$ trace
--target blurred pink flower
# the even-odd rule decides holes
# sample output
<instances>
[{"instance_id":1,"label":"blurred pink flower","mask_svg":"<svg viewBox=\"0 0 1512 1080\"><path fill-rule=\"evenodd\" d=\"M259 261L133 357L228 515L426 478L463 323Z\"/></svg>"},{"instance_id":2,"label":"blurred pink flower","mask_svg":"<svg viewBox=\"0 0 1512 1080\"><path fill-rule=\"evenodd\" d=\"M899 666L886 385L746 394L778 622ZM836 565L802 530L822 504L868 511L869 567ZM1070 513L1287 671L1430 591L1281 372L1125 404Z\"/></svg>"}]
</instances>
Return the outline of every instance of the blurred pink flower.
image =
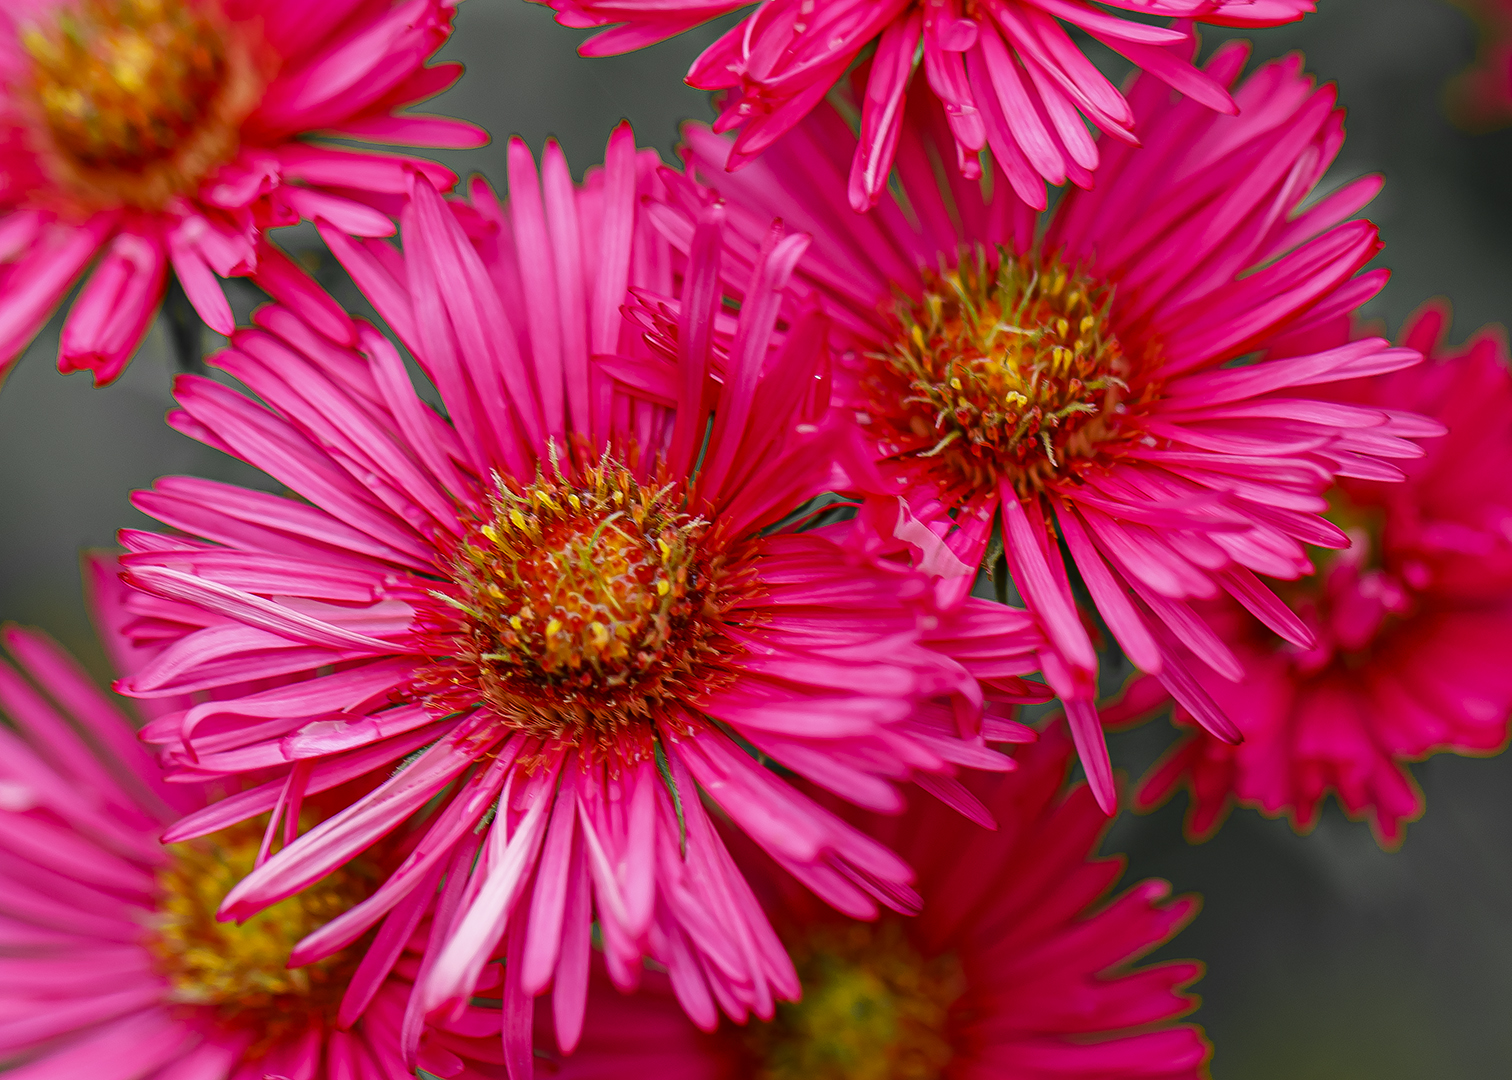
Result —
<instances>
[{"instance_id":1,"label":"blurred pink flower","mask_svg":"<svg viewBox=\"0 0 1512 1080\"><path fill-rule=\"evenodd\" d=\"M701 126L686 128L689 170L726 200L734 238L726 269L738 278L772 216L814 235L796 276L836 324L836 394L867 435L895 499L869 500L862 516L887 544L903 539L895 498L970 567L999 557L1056 648L1044 673L1065 704L1094 792L1110 813L1116 796L1094 704L1097 657L1072 595L1070 566L1132 662L1159 677L1206 728L1227 741L1240 736L1193 676L1204 666L1237 681L1245 669L1190 605L1229 592L1283 636L1306 648L1312 634L1255 574L1292 579L1312 570L1304 545L1344 547L1348 538L1324 518L1324 491L1334 476L1400 477L1387 459L1420 456L1412 437L1441 432L1437 422L1375 407L1320 400L1314 387L1418 364L1419 354L1375 338L1238 367L1233 362L1352 311L1380 289L1386 271L1359 272L1381 248L1372 223L1348 220L1379 190L1379 177L1363 177L1302 208L1343 143L1342 117L1332 87L1315 88L1295 56L1262 66L1236 90L1241 116L1222 116L1174 98L1164 84L1144 73L1129 90L1145 148L1112 145L1094 191L1069 190L1044 223L1008 189L938 175L932 166L952 138L944 113L915 106L900 132L898 172L906 205L890 199L864 218L844 209L844 163L855 141L836 112L819 108L759 162L736 174L723 172L732 144ZM692 216L713 195L691 179L669 178L668 229L686 246ZM1234 43L1217 51L1205 71L1220 86L1235 81L1248 51Z\"/></svg>"},{"instance_id":2,"label":"blurred pink flower","mask_svg":"<svg viewBox=\"0 0 1512 1080\"><path fill-rule=\"evenodd\" d=\"M326 0L316 5L288 0L10 0L0 14L0 378L88 267L96 264L64 324L59 357L62 371L91 370L100 385L122 373L158 310L171 269L207 326L229 336L234 318L217 277L246 276L336 340L352 345L349 325L331 300L264 236L267 229L317 218L358 236L385 236L415 168L445 189L456 181L448 170L422 159L382 155L305 141L306 134L435 147L479 146L487 135L469 123L399 111L447 88L462 73L460 64L425 65L449 34L454 0Z\"/></svg>"},{"instance_id":3,"label":"blurred pink flower","mask_svg":"<svg viewBox=\"0 0 1512 1080\"><path fill-rule=\"evenodd\" d=\"M1169 884L1149 879L1106 901L1122 870L1122 859L1092 857L1108 824L1084 783L1061 796L1071 748L1062 729L1054 727L1038 744L1019 750L1020 770L995 782L972 784L1001 824L996 834L961 826L947 811L931 804L901 819L867 818L865 827L919 867L923 913L913 920L887 915L875 923L843 921L771 875L768 904L802 975L803 999L780 1007L775 1021L701 1032L677 1011L667 979L648 973L639 994L621 997L595 978L583 1038L573 1056L553 1055L544 1008L538 1015L540 1077L573 1080L628 1076L687 1080L885 1078L1055 1077L1064 1080L1197 1080L1206 1076L1207 1045L1196 1026L1171 1024L1194 1004L1180 991L1202 973L1199 963L1180 961L1129 970L1136 958L1170 939L1196 912L1196 898L1169 899Z\"/></svg>"},{"instance_id":4,"label":"blurred pink flower","mask_svg":"<svg viewBox=\"0 0 1512 1080\"><path fill-rule=\"evenodd\" d=\"M370 978L356 949L296 972L284 964L295 939L371 890L360 869L334 875L241 926L215 923L215 906L228 887L257 857L260 830L235 829L165 850L157 840L166 824L205 801L199 785L168 787L134 736L131 722L57 645L40 633L9 627L0 634L17 667L0 662L0 707L15 729L0 726L0 1055L14 1080L258 1080L271 1075L297 1080L385 1080L406 1073L397 1047L417 956L408 952L392 972ZM465 1080L497 1075L489 1030L498 1028L497 1015L473 1009L452 1025L424 1032L419 1059L433 1074ZM119 584L113 563L92 564L107 652L130 663L133 651L120 637ZM373 999L366 1018L346 1030L335 1025L335 1008L350 980Z\"/></svg>"},{"instance_id":5,"label":"blurred pink flower","mask_svg":"<svg viewBox=\"0 0 1512 1080\"><path fill-rule=\"evenodd\" d=\"M1316 636L1312 648L1298 648L1281 641L1240 610L1215 616L1246 673L1237 686L1204 677L1204 684L1246 736L1239 746L1220 745L1199 730L1184 738L1141 784L1139 803L1153 806L1182 784L1191 790L1188 831L1202 837L1217 829L1233 800L1272 815L1288 814L1298 830L1313 826L1322 797L1332 789L1350 816L1367 817L1383 845L1400 844L1405 823L1421 814L1424 802L1404 764L1441 750L1487 754L1506 744L1512 700L1512 470L1512 373L1501 329L1483 331L1459 351L1444 348L1448 310L1433 304L1404 329L1403 343L1430 356L1422 367L1332 387L1334 400L1386 409L1419 409L1448 425L1449 435L1427 444L1427 456L1405 465L1405 484L1342 478L1330 492L1331 518L1354 540L1350 549L1327 558L1317 574L1291 584L1284 593ZM1347 326L1331 337L1348 340Z\"/></svg>"},{"instance_id":6,"label":"blurred pink flower","mask_svg":"<svg viewBox=\"0 0 1512 1080\"><path fill-rule=\"evenodd\" d=\"M1484 132L1512 124L1512 0L1448 0L1469 14L1478 29L1478 43L1475 61L1448 82L1446 97L1449 115L1458 124L1473 131Z\"/></svg>"},{"instance_id":7,"label":"blurred pink flower","mask_svg":"<svg viewBox=\"0 0 1512 1080\"><path fill-rule=\"evenodd\" d=\"M641 202L660 189L659 161L622 127L610 142L606 166L575 188L559 147L548 145L541 173L522 141L510 145L508 206L478 180L469 203L448 204L421 178L402 217L404 249L326 231L326 239L438 389L448 421L417 397L396 347L367 325L352 351L318 337L288 311L271 307L212 362L255 392L265 407L205 377L179 381L177 428L260 468L307 502L188 478L167 478L136 502L178 534L125 533L127 579L139 588L137 636L162 651L122 689L144 699L214 690L219 698L158 721L147 731L180 777L243 777L257 785L177 824L167 835L178 841L273 811L346 784L349 806L288 844L230 891L222 913L243 919L324 877L424 811L414 852L374 894L303 941L293 955L307 963L346 947L378 923L399 941L445 880L420 985L425 1008L449 1016L506 955L505 1054L514 1077L530 1072L529 999L555 983L559 1039L575 1043L586 991L591 927L598 926L611 977L632 988L648 953L670 970L685 1009L708 1025L720 1007L740 1019L798 991L791 965L714 828L713 804L830 904L858 917L917 905L905 862L795 789L767 760L875 811L902 809L894 783L914 779L974 816L981 808L953 776L957 767L1011 768L984 743L1033 737L1006 717L1012 701L1044 697L1022 680L1043 640L1027 613L978 600L940 605L933 579L904 565L866 560L844 545L844 527L801 532L778 526L805 499L852 482L841 466L870 467L847 429L819 426L829 402L824 316L795 302L785 287L808 239L773 228L738 288L720 285L721 212L700 215L686 262L648 226ZM652 342L621 313L632 292L653 320L680 301L680 314Z\"/></svg>"},{"instance_id":8,"label":"blurred pink flower","mask_svg":"<svg viewBox=\"0 0 1512 1080\"><path fill-rule=\"evenodd\" d=\"M1086 124L1135 146L1142 134L1129 103L1076 46L1063 24L1080 29L1205 107L1232 114L1237 108L1222 84L1193 67L1183 54L1185 26L1168 28L1130 19L1108 9L1230 26L1267 26L1293 21L1314 9L1314 0L1103 0L1099 6L1081 0L765 0L700 56L686 76L690 86L727 91L715 131L741 130L725 166L739 169L807 116L858 59L857 85L864 88L848 188L849 203L858 212L872 207L882 196L895 160L910 84L922 59L926 87L914 87L914 95L929 94L945 106L951 138L942 142L946 162L970 180L981 175L980 153L986 147L1021 198L1042 210L1046 204L1045 183L1090 186L1100 155ZM553 7L562 26L614 26L580 46L584 56L606 56L638 49L749 5L749 0L540 0Z\"/></svg>"}]
</instances>

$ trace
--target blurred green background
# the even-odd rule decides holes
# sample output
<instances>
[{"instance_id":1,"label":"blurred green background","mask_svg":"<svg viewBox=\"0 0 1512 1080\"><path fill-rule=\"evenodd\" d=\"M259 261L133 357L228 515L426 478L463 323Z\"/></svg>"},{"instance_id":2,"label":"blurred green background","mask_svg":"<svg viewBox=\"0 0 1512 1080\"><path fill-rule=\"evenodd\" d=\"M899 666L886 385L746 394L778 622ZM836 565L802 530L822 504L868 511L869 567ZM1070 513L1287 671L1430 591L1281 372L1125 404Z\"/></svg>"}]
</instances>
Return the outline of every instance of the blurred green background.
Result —
<instances>
[{"instance_id":1,"label":"blurred green background","mask_svg":"<svg viewBox=\"0 0 1512 1080\"><path fill-rule=\"evenodd\" d=\"M1208 963L1199 1018L1216 1046L1212 1075L1220 1080L1488 1080L1512 1076L1512 757L1484 760L1439 757L1414 769L1430 807L1396 855L1379 852L1367 829L1330 808L1312 836L1296 837L1285 823L1236 812L1214 841L1194 847L1180 837L1184 796L1147 818L1119 818L1105 847L1130 853L1129 880L1155 874L1205 896L1204 912L1161 956L1196 956ZM1254 33L1254 63L1300 48L1318 78L1337 82L1348 114L1348 139L1330 184L1379 170L1389 182L1368 213L1381 227L1394 280L1368 310L1394 333L1422 300L1444 294L1454 301L1456 342L1484 323L1512 319L1512 131L1472 136L1453 129L1440 110L1441 87L1474 53L1474 31L1464 14L1440 0L1320 0L1321 11L1298 25ZM115 528L148 522L129 507L128 493L163 474L184 472L258 484L254 473L174 433L163 424L175 364L160 326L119 384L96 392L84 374L61 378L54 368L56 318L0 392L0 617L45 627L105 673L80 596L77 568L81 548L110 545ZM486 125L496 140L481 150L434 155L461 173L482 171L502 188L507 138L517 132L537 151L549 135L560 140L576 174L598 160L613 124L628 116L640 141L670 156L681 119L711 117L706 96L681 84L680 75L717 30L707 29L631 56L588 62L573 52L583 34L557 28L546 9L511 0L468 0L444 57L465 61L469 73L435 108ZM1171 739L1164 721L1113 738L1114 762L1137 777ZM361 305L306 229L283 237L342 299ZM255 289L237 284L232 299L242 317L258 300ZM1118 58L1094 53L1113 72Z\"/></svg>"}]
</instances>

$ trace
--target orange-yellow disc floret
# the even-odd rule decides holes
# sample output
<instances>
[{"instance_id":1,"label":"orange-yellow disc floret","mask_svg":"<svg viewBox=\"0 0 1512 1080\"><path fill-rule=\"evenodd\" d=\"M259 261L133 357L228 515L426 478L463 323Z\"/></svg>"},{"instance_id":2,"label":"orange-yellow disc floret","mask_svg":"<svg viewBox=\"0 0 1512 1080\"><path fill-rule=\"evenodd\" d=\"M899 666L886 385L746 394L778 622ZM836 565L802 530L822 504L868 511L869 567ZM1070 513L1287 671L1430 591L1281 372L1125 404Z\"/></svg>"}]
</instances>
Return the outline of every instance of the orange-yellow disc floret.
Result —
<instances>
[{"instance_id":1,"label":"orange-yellow disc floret","mask_svg":"<svg viewBox=\"0 0 1512 1080\"><path fill-rule=\"evenodd\" d=\"M484 703L512 725L556 738L591 743L653 715L661 706L694 704L701 692L724 681L723 661L734 648L723 627L730 602L748 591L753 577L714 526L685 509L678 485L650 486L607 457L572 481L545 476L520 489L500 483L482 520L459 545L452 560L451 588L432 594L447 608L441 640L446 652L424 676L427 690L449 708Z\"/></svg>"},{"instance_id":2,"label":"orange-yellow disc floret","mask_svg":"<svg viewBox=\"0 0 1512 1080\"><path fill-rule=\"evenodd\" d=\"M211 1007L221 1022L254 1031L254 1045L263 1045L319 1021L338 1004L359 957L350 949L299 968L286 967L291 951L299 940L366 898L375 886L358 863L344 867L299 893L269 907L240 923L217 921L216 913L228 891L254 868L263 830L250 822L208 837L169 846L170 863L157 874L158 902L147 945L168 984L170 1001L183 1005Z\"/></svg>"},{"instance_id":3,"label":"orange-yellow disc floret","mask_svg":"<svg viewBox=\"0 0 1512 1080\"><path fill-rule=\"evenodd\" d=\"M776 1016L768 1023L752 1022L743 1037L756 1080L939 1080L954 1055L949 1028L950 1008L966 989L962 965L952 953L927 958L910 941L898 920L886 917L879 922L821 923L788 944L803 987L801 1001L779 1004Z\"/></svg>"},{"instance_id":4,"label":"orange-yellow disc floret","mask_svg":"<svg viewBox=\"0 0 1512 1080\"><path fill-rule=\"evenodd\" d=\"M980 247L927 274L922 296L900 300L896 310L896 340L891 350L876 355L870 386L876 416L885 418L889 429L879 432L891 452L935 460L955 473L954 480L978 488L1007 478L1023 497L1034 494L1048 481L1091 460L1106 444L1120 437L1135 363L1109 325L1113 289L1051 258L998 251L994 260Z\"/></svg>"},{"instance_id":5,"label":"orange-yellow disc floret","mask_svg":"<svg viewBox=\"0 0 1512 1080\"><path fill-rule=\"evenodd\" d=\"M22 88L35 119L35 138L44 168L85 207L124 205L157 210L177 195L189 192L211 169L229 159L238 144L237 126L251 108L261 83L246 45L208 5L185 0L83 0L58 5L46 22L23 26L20 42L30 61L30 84Z\"/></svg>"}]
</instances>

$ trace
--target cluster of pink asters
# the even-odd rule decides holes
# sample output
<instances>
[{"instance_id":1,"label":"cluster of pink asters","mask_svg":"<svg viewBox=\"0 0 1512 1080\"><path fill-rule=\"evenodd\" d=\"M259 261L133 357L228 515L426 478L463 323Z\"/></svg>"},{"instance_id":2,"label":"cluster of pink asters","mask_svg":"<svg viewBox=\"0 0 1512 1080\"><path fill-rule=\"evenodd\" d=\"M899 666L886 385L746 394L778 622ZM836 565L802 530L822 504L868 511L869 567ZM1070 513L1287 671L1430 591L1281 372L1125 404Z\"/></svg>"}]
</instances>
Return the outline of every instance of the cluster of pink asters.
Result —
<instances>
[{"instance_id":1,"label":"cluster of pink asters","mask_svg":"<svg viewBox=\"0 0 1512 1080\"><path fill-rule=\"evenodd\" d=\"M931 165L951 137L945 112L920 106L899 147L900 200L880 206L857 225L844 209L843 162L854 139L835 110L818 110L756 165L726 176L731 144L703 127L687 130L689 175L672 179L668 217L686 221L715 189L730 204L733 266L749 258L765 221L775 216L814 235L813 249L797 271L803 294L831 317L837 425L862 432L891 499L871 499L859 518L883 550L902 544L932 558L912 537L938 538L962 565L1009 576L1053 643L1044 675L1064 703L1095 794L1111 813L1116 795L1095 707L1097 656L1071 586L1072 568L1115 639L1138 668L1157 677L1207 731L1235 743L1240 732L1201 686L1206 672L1238 683L1244 667L1195 605L1229 595L1281 637L1306 649L1313 633L1257 575L1288 580L1313 571L1307 547L1346 548L1349 537L1323 516L1334 477L1401 478L1393 461L1423 454L1415 438L1441 434L1437 421L1398 410L1331 400L1327 386L1418 364L1421 354L1372 337L1318 348L1311 336L1380 291L1387 275L1361 269L1381 248L1372 224L1350 219L1379 189L1379 178L1364 177L1301 209L1342 144L1342 116L1330 87L1314 88L1295 57L1264 65L1236 89L1237 119L1198 110L1146 74L1133 81L1129 99L1145 133L1143 149L1117 148L1103 164L1096 189L1067 192L1044 222L1010 191L959 179L939 187ZM1231 44L1213 54L1205 73L1225 87L1237 79L1247 50ZM1261 361L1237 367L1231 362L1259 352Z\"/></svg>"},{"instance_id":2,"label":"cluster of pink asters","mask_svg":"<svg viewBox=\"0 0 1512 1080\"><path fill-rule=\"evenodd\" d=\"M1305 0L995 0L974 4L765 0L698 60L688 80L726 93L715 127L689 126L678 170L617 129L601 165L575 183L560 147L507 146L509 199L429 162L314 142L317 137L461 148L484 136L469 124L401 111L451 85L459 67L426 63L450 31L452 0L24 0L0 12L0 371L84 277L61 334L61 366L115 379L143 339L172 276L226 348L176 384L172 427L265 473L280 493L170 476L133 500L163 531L123 530L121 554L88 563L96 616L125 701L112 701L39 632L5 630L0 696L0 1059L19 1080L356 1080L637 1076L902 1080L1010 1076L1201 1080L1209 1047L1183 1016L1196 963L1131 967L1197 910L1153 880L1108 899L1122 865L1095 853L1118 798L1101 726L1170 702L1188 733L1139 790L1145 804L1187 781L1199 834L1234 800L1310 823L1328 789L1392 841L1421 807L1401 762L1440 749L1487 752L1505 741L1512 682L1499 662L1512 622L1512 377L1494 335L1446 356L1443 314L1429 310L1397 345L1351 330L1356 310L1383 287L1369 176L1314 196L1343 144L1342 110L1288 58L1241 76L1248 50L1230 43L1198 66L1192 22L1259 27L1302 17ZM612 28L584 47L599 54L644 46L743 5L561 0L560 22ZM385 327L350 317L269 241L268 230L310 219ZM1102 717L1097 706L1102 628L1143 674ZM1120 93L1075 47L1067 25L1110 45L1141 69ZM219 278L247 276L273 299L238 329ZM1054 699L1066 720L1030 728L1017 710ZM1065 786L1074 749L1089 782Z\"/></svg>"},{"instance_id":3,"label":"cluster of pink asters","mask_svg":"<svg viewBox=\"0 0 1512 1080\"><path fill-rule=\"evenodd\" d=\"M295 963L318 962L376 928L402 941L442 886L417 1002L449 1016L506 957L503 1005L512 1069L529 1067L529 1000L553 984L558 1036L570 1048L581 1031L595 925L611 979L631 990L648 955L665 968L693 1017L770 1015L774 999L798 994L795 971L728 850L718 821L743 829L784 869L854 918L919 907L907 863L767 767L767 762L875 811L902 810L897 783L911 780L981 820L987 815L954 775L960 768L1010 769L985 740L1020 742L1033 734L1007 718L1013 704L1046 696L1020 677L1040 667L1044 640L1026 611L947 593L929 572L867 555L848 523L801 531L783 520L808 499L835 488L876 485L853 432L820 424L831 406L825 317L785 288L809 241L774 228L740 290L721 285L722 211L701 214L687 259L651 228L643 204L664 182L622 127L602 168L577 189L553 146L540 173L522 142L511 145L510 204L477 182L468 201L448 204L420 177L403 218L407 248L326 238L438 389L450 421L419 400L390 341L364 325L355 351L316 336L289 310L270 306L211 363L241 380L265 406L202 376L180 379L175 427L269 472L304 501L173 477L135 501L177 533L123 533L134 639L159 645L157 657L119 685L146 701L211 691L213 699L157 718L144 730L177 778L246 780L247 789L186 818L166 834L179 842L267 813L266 836L285 842L227 895L224 914L245 919L322 879L423 813L423 839L378 890L296 946ZM347 807L306 831L297 822L305 798L355 782ZM620 313L632 296L649 333Z\"/></svg>"}]
</instances>

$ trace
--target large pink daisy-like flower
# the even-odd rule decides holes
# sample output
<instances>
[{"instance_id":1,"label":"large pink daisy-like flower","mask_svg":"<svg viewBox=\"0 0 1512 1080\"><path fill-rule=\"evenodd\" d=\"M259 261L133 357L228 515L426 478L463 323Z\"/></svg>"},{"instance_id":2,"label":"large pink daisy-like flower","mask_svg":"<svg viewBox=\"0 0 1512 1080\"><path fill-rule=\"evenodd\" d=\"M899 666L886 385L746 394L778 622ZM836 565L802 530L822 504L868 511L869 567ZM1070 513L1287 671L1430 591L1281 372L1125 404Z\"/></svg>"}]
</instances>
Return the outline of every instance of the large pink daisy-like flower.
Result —
<instances>
[{"instance_id":1,"label":"large pink daisy-like flower","mask_svg":"<svg viewBox=\"0 0 1512 1080\"><path fill-rule=\"evenodd\" d=\"M728 199L737 243L727 265L738 276L773 215L815 236L797 274L841 329L835 391L866 432L894 492L970 566L998 558L1059 649L1045 675L1063 699L1095 792L1111 813L1113 782L1092 701L1097 659L1073 597L1070 569L1133 663L1160 678L1209 731L1232 741L1239 733L1200 689L1191 659L1237 681L1244 667L1190 605L1228 592L1288 640L1307 647L1312 634L1255 575L1290 579L1312 570L1304 545L1346 546L1347 536L1321 516L1330 479L1340 475L1390 479L1402 474L1385 460L1422 454L1405 436L1435 434L1439 424L1377 407L1318 400L1312 387L1414 365L1420 355L1377 338L1238 366L1234 363L1358 307L1384 284L1385 271L1358 273L1380 246L1371 223L1346 220L1378 190L1379 178L1365 177L1301 209L1343 141L1332 88L1315 88L1294 56L1262 67L1236 90L1241 116L1221 116L1179 99L1147 73L1129 93L1145 147L1112 146L1095 191L1071 190L1043 223L1006 188L953 179L942 186L932 165L952 139L943 113L918 109L901 130L898 164L905 204L890 200L862 219L844 209L844 166L855 141L835 111L819 109L758 163L734 175L723 172L732 144L701 126L687 129L689 168ZM671 179L671 204L662 211L687 244L690 217L708 196L693 179ZM1206 68L1208 77L1229 86L1244 64L1245 47L1220 48ZM874 499L885 536L894 511Z\"/></svg>"},{"instance_id":2,"label":"large pink daisy-like flower","mask_svg":"<svg viewBox=\"0 0 1512 1080\"><path fill-rule=\"evenodd\" d=\"M881 199L898 150L909 93L937 98L947 111L950 137L941 144L945 162L971 180L979 177L984 147L1022 198L1041 209L1046 205L1045 182L1088 185L1101 157L1087 124L1134 146L1143 135L1135 109L1076 46L1066 27L1085 32L1205 107L1232 114L1237 108L1224 86L1170 49L1183 46L1187 32L1131 19L1118 12L1172 17L1228 26L1267 26L1296 20L1315 8L1310 0L999 0L765 0L698 58L686 78L692 86L727 91L716 131L741 130L725 165L734 169L752 160L803 119L859 58L861 66L860 141L853 144L847 195L852 208L864 211ZM749 0L543 0L557 12L558 22L575 28L620 24L588 40L579 51L601 57L640 48L749 5ZM922 60L924 87L912 85Z\"/></svg>"},{"instance_id":3,"label":"large pink daisy-like flower","mask_svg":"<svg viewBox=\"0 0 1512 1080\"><path fill-rule=\"evenodd\" d=\"M1351 816L1367 816L1382 843L1394 846L1424 803L1404 764L1441 750L1487 753L1505 744L1512 697L1512 425L1512 372L1501 332L1483 332L1459 352L1444 349L1447 311L1430 306L1407 327L1403 341L1431 358L1420 368L1336 387L1335 399L1383 408L1419 409L1446 423L1450 434L1428 444L1426 457L1408 464L1405 484L1343 479L1330 491L1331 518L1347 531L1354 544L1284 592L1316 636L1312 648L1290 646L1239 610L1215 618L1246 671L1240 687L1207 677L1203 682L1246 736L1238 747L1219 744L1199 731L1183 739L1142 784L1138 801L1153 806L1182 782L1193 792L1187 827L1200 837L1216 829L1232 802L1290 816L1300 830L1313 825L1323 796L1332 789Z\"/></svg>"},{"instance_id":4,"label":"large pink daisy-like flower","mask_svg":"<svg viewBox=\"0 0 1512 1080\"><path fill-rule=\"evenodd\" d=\"M781 528L784 517L814 494L855 484L841 469L850 434L821 424L829 399L823 316L784 291L807 240L772 229L740 289L720 286L721 211L705 209L687 262L649 229L639 202L659 190L656 154L637 155L625 127L611 140L607 166L577 190L555 145L539 173L523 142L511 146L508 206L479 182L471 204L447 205L421 177L404 216L404 248L326 237L437 387L449 421L418 399L395 346L365 326L356 352L320 339L288 312L270 308L213 363L247 384L264 406L203 377L180 382L178 428L263 469L307 502L185 478L166 479L136 502L180 535L126 534L128 581L140 588L138 637L162 652L122 687L144 698L214 690L219 698L157 723L149 733L182 777L241 777L255 785L169 830L178 841L271 811L346 784L351 804L279 850L228 894L223 916L244 919L320 879L421 814L423 838L377 892L300 943L295 959L316 962L378 925L396 936L436 898L437 930L419 981L427 1008L450 1010L506 955L505 1044L513 1076L529 1074L529 998L555 982L559 1038L576 1041L595 923L615 982L633 986L645 953L663 963L693 1016L771 1014L773 998L797 993L792 967L714 828L713 804L826 901L855 916L917 905L903 860L794 789L767 761L876 811L902 809L892 782L913 778L978 819L982 809L952 775L957 766L1009 768L983 741L1029 738L981 695L1023 699L1042 639L1027 613L979 601L942 605L936 579L897 563L869 561L832 532ZM624 320L628 285L655 332Z\"/></svg>"},{"instance_id":5,"label":"large pink daisy-like flower","mask_svg":"<svg viewBox=\"0 0 1512 1080\"><path fill-rule=\"evenodd\" d=\"M261 829L243 826L165 849L157 840L166 823L205 800L199 787L165 788L157 767L133 737L131 723L66 654L40 633L8 627L1 636L17 667L0 662L0 709L15 728L0 726L0 1055L14 1080L264 1080L388 1080L408 1073L398 1049L418 956L407 952L393 972L378 972L355 948L298 971L284 964L295 941L373 891L370 864L342 870L239 926L215 922L215 909L228 887L258 859ZM495 1074L497 1015L471 1009L458 1023L424 1031L419 1060L436 1076L475 1080ZM121 637L115 567L95 565L107 649L128 666L141 659ZM337 1006L349 984L371 999L367 1017L348 1029L337 1027Z\"/></svg>"},{"instance_id":6,"label":"large pink daisy-like flower","mask_svg":"<svg viewBox=\"0 0 1512 1080\"><path fill-rule=\"evenodd\" d=\"M449 34L454 0L327 0L315 6L290 0L10 0L0 12L0 375L17 358L87 266L97 263L65 322L59 355L62 371L90 369L100 384L119 376L151 323L172 272L207 326L229 335L235 322L217 277L250 276L262 289L303 313L321 331L349 344L350 326L325 294L263 237L267 228L320 219L357 236L392 234L391 212L407 190L409 170L420 168L443 188L456 178L430 162L334 148L303 140L310 132L380 142L448 147L477 146L487 135L460 121L398 112L447 88L461 73L460 64L425 65Z\"/></svg>"},{"instance_id":7,"label":"large pink daisy-like flower","mask_svg":"<svg viewBox=\"0 0 1512 1080\"><path fill-rule=\"evenodd\" d=\"M1061 796L1071 746L1059 728L1017 755L1023 768L993 784L973 785L1001 823L997 834L962 827L937 805L896 820L870 818L866 827L918 866L924 907L915 920L887 915L873 924L840 919L774 882L769 905L804 982L801 1002L781 1005L774 1020L702 1033L677 1011L665 979L649 975L639 995L624 997L595 982L582 1043L571 1057L550 1054L548 1026L540 1023L543 1060L536 1076L570 1080L602 1080L623 1076L708 1080L760 1077L764 1080L960 1080L1001 1076L1025 1080L1198 1080L1206 1075L1207 1048L1198 1028L1170 1023L1193 1005L1180 990L1201 974L1199 964L1179 961L1129 970L1135 959L1171 938L1197 910L1195 898L1169 899L1169 884L1149 879L1105 902L1123 867L1120 859L1091 859L1107 823L1084 783Z\"/></svg>"}]
</instances>

